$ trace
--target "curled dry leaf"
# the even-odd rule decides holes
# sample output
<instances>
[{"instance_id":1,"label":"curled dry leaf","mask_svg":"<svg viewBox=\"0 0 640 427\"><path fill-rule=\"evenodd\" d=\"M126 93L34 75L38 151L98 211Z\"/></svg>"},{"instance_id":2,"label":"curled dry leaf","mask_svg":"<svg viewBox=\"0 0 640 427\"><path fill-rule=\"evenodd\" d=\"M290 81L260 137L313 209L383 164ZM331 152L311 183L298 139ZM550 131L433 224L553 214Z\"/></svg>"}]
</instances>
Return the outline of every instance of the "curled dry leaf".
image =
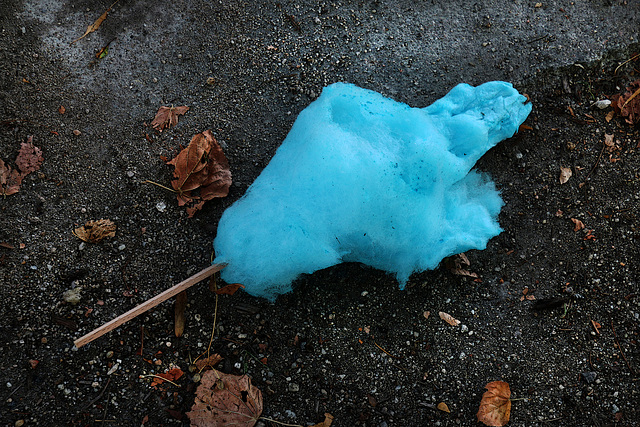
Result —
<instances>
[{"instance_id":1,"label":"curled dry leaf","mask_svg":"<svg viewBox=\"0 0 640 427\"><path fill-rule=\"evenodd\" d=\"M440 318L452 326L458 326L461 322L450 315L444 312L439 312L439 314Z\"/></svg>"},{"instance_id":2,"label":"curled dry leaf","mask_svg":"<svg viewBox=\"0 0 640 427\"><path fill-rule=\"evenodd\" d=\"M225 374L215 369L205 372L197 389L195 403L187 414L191 422L191 426L200 427L221 427L226 426L253 427L262 412L263 407L262 394L259 389L251 385L251 380L247 375L239 376Z\"/></svg>"},{"instance_id":3,"label":"curled dry leaf","mask_svg":"<svg viewBox=\"0 0 640 427\"><path fill-rule=\"evenodd\" d=\"M233 283L235 284L229 284L221 288L215 290L215 293L219 295L232 295L240 288L245 288L245 286L241 284L237 283Z\"/></svg>"},{"instance_id":4,"label":"curled dry leaf","mask_svg":"<svg viewBox=\"0 0 640 427\"><path fill-rule=\"evenodd\" d=\"M74 235L84 241L92 243L97 243L107 238L114 237L116 232L116 226L110 219L101 219L96 221L88 221L85 225L74 230Z\"/></svg>"},{"instance_id":5,"label":"curled dry leaf","mask_svg":"<svg viewBox=\"0 0 640 427\"><path fill-rule=\"evenodd\" d=\"M166 164L175 166L172 181L172 186L176 192L179 206L186 206L189 217L193 216L197 210L201 209L206 201L218 197L225 197L228 193L231 182L231 174L228 162L220 146L212 135L212 131L208 130L193 137L188 147L184 149L173 159ZM195 194L197 189L200 194Z\"/></svg>"},{"instance_id":6,"label":"curled dry leaf","mask_svg":"<svg viewBox=\"0 0 640 427\"><path fill-rule=\"evenodd\" d=\"M501 381L494 381L489 383L485 387L487 390L483 395L477 416L477 420L489 426L503 426L507 424L510 418L511 402L510 398L511 392L508 383Z\"/></svg>"},{"instance_id":7,"label":"curled dry leaf","mask_svg":"<svg viewBox=\"0 0 640 427\"><path fill-rule=\"evenodd\" d=\"M161 132L163 129L167 128L168 129L178 124L178 116L185 114L189 110L188 106L175 107L172 105L171 107L161 106L157 112L155 117L151 124L153 128Z\"/></svg>"},{"instance_id":8,"label":"curled dry leaf","mask_svg":"<svg viewBox=\"0 0 640 427\"><path fill-rule=\"evenodd\" d=\"M579 231L585 228L584 224L580 220L573 218L571 218L571 221L575 224L574 229L574 231Z\"/></svg>"},{"instance_id":9,"label":"curled dry leaf","mask_svg":"<svg viewBox=\"0 0 640 427\"><path fill-rule=\"evenodd\" d=\"M632 125L640 122L640 80L636 80L630 84L630 86L626 88L626 91L622 94L615 95L612 99L612 104L615 111L623 117L624 117L626 122Z\"/></svg>"},{"instance_id":10,"label":"curled dry leaf","mask_svg":"<svg viewBox=\"0 0 640 427\"><path fill-rule=\"evenodd\" d=\"M561 167L560 169L560 173L559 180L560 184L564 184L570 179L572 175L572 171L571 168Z\"/></svg>"},{"instance_id":11,"label":"curled dry leaf","mask_svg":"<svg viewBox=\"0 0 640 427\"><path fill-rule=\"evenodd\" d=\"M470 271L465 268L470 266L470 262L467 256L463 253L460 253L445 259L445 266L449 271L455 275L464 276L474 278L479 278L478 274Z\"/></svg>"},{"instance_id":12,"label":"curled dry leaf","mask_svg":"<svg viewBox=\"0 0 640 427\"><path fill-rule=\"evenodd\" d=\"M84 34L80 37L70 43L71 44L73 44L85 37L89 34L99 29L100 26L106 18L107 18L108 14L115 5L120 0L116 0L94 23L88 26Z\"/></svg>"}]
</instances>

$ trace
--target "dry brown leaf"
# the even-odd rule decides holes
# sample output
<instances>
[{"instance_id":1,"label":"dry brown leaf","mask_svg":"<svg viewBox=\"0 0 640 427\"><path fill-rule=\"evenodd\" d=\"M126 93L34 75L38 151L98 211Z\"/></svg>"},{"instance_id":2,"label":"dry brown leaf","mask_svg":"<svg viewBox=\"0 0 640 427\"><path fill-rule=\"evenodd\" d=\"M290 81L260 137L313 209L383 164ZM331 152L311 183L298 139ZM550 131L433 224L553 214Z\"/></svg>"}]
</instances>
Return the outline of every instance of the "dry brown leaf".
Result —
<instances>
[{"instance_id":1,"label":"dry brown leaf","mask_svg":"<svg viewBox=\"0 0 640 427\"><path fill-rule=\"evenodd\" d=\"M167 128L168 129L178 124L178 116L183 115L189 110L188 106L175 107L172 105L171 107L163 106L160 107L154 119L151 124L153 128L161 132L163 129Z\"/></svg>"},{"instance_id":2,"label":"dry brown leaf","mask_svg":"<svg viewBox=\"0 0 640 427\"><path fill-rule=\"evenodd\" d=\"M240 288L245 288L245 286L241 284L237 283L233 283L235 284L229 284L221 288L215 290L215 293L219 295L232 295Z\"/></svg>"},{"instance_id":3,"label":"dry brown leaf","mask_svg":"<svg viewBox=\"0 0 640 427\"><path fill-rule=\"evenodd\" d=\"M437 405L437 409L438 409L444 412L450 413L450 411L446 403L442 402L441 402Z\"/></svg>"},{"instance_id":4,"label":"dry brown leaf","mask_svg":"<svg viewBox=\"0 0 640 427\"><path fill-rule=\"evenodd\" d=\"M110 219L101 219L96 221L88 221L85 225L74 230L74 235L84 241L92 243L97 243L107 238L115 237L116 231L116 226Z\"/></svg>"},{"instance_id":5,"label":"dry brown leaf","mask_svg":"<svg viewBox=\"0 0 640 427\"><path fill-rule=\"evenodd\" d=\"M480 278L476 273L471 272L464 267L470 266L470 261L464 253L460 253L445 259L445 266L449 271L455 275L470 277L475 278Z\"/></svg>"},{"instance_id":6,"label":"dry brown leaf","mask_svg":"<svg viewBox=\"0 0 640 427\"><path fill-rule=\"evenodd\" d=\"M425 311L423 314L423 316L426 318L424 319L428 319L430 315L430 311Z\"/></svg>"},{"instance_id":7,"label":"dry brown leaf","mask_svg":"<svg viewBox=\"0 0 640 427\"><path fill-rule=\"evenodd\" d=\"M452 326L458 326L461 322L450 315L444 312L439 312L439 314L440 318Z\"/></svg>"},{"instance_id":8,"label":"dry brown leaf","mask_svg":"<svg viewBox=\"0 0 640 427\"><path fill-rule=\"evenodd\" d=\"M195 364L198 370L201 371L205 370L208 368L214 368L216 364L220 362L223 358L219 354L215 353L204 359L201 359L197 360Z\"/></svg>"},{"instance_id":9,"label":"dry brown leaf","mask_svg":"<svg viewBox=\"0 0 640 427\"><path fill-rule=\"evenodd\" d=\"M605 145L609 147L613 147L614 145L614 135L612 134L605 134Z\"/></svg>"},{"instance_id":10,"label":"dry brown leaf","mask_svg":"<svg viewBox=\"0 0 640 427\"><path fill-rule=\"evenodd\" d=\"M330 413L325 413L324 416L325 416L325 420L322 422L314 425L311 427L330 427L334 419L334 415L333 417Z\"/></svg>"},{"instance_id":11,"label":"dry brown leaf","mask_svg":"<svg viewBox=\"0 0 640 427\"><path fill-rule=\"evenodd\" d=\"M180 337L183 335L185 324L185 311L187 303L187 295L186 290L177 294L176 297L174 309L174 332L176 337Z\"/></svg>"},{"instance_id":12,"label":"dry brown leaf","mask_svg":"<svg viewBox=\"0 0 640 427\"><path fill-rule=\"evenodd\" d=\"M559 180L560 184L564 184L570 179L572 175L572 171L571 168L561 167L560 170L560 175Z\"/></svg>"},{"instance_id":13,"label":"dry brown leaf","mask_svg":"<svg viewBox=\"0 0 640 427\"><path fill-rule=\"evenodd\" d=\"M263 407L262 394L259 389L251 385L251 379L246 375L240 376L228 375L214 369L204 373L197 389L195 403L187 414L191 422L191 426L200 427L221 427L225 426L250 427L254 426L262 411Z\"/></svg>"},{"instance_id":14,"label":"dry brown leaf","mask_svg":"<svg viewBox=\"0 0 640 427\"><path fill-rule=\"evenodd\" d=\"M612 104L616 112L625 118L626 122L632 125L640 122L640 80L636 80L630 84L630 85L623 94L617 95L612 98Z\"/></svg>"},{"instance_id":15,"label":"dry brown leaf","mask_svg":"<svg viewBox=\"0 0 640 427\"><path fill-rule=\"evenodd\" d=\"M26 143L22 143L19 152L15 161L17 168L13 168L0 159L0 194L4 197L18 192L20 188L23 178L32 172L37 171L43 162L42 151L32 144L33 137L29 136Z\"/></svg>"},{"instance_id":16,"label":"dry brown leaf","mask_svg":"<svg viewBox=\"0 0 640 427\"><path fill-rule=\"evenodd\" d=\"M27 138L27 143L22 143L16 160L16 164L20 170L23 177L40 169L40 167L43 161L42 152L40 149L32 144L32 136Z\"/></svg>"},{"instance_id":17,"label":"dry brown leaf","mask_svg":"<svg viewBox=\"0 0 640 427\"><path fill-rule=\"evenodd\" d=\"M83 35L70 43L71 44L73 44L87 36L89 34L99 29L100 26L107 17L108 14L111 10L119 1L120 0L116 0L95 22L87 27L87 29Z\"/></svg>"},{"instance_id":18,"label":"dry brown leaf","mask_svg":"<svg viewBox=\"0 0 640 427\"><path fill-rule=\"evenodd\" d=\"M613 110L609 112L605 117L606 122L609 123L613 118L615 114L615 110Z\"/></svg>"},{"instance_id":19,"label":"dry brown leaf","mask_svg":"<svg viewBox=\"0 0 640 427\"><path fill-rule=\"evenodd\" d=\"M508 383L501 381L494 381L489 383L485 386L487 390L483 395L477 415L477 420L489 426L503 426L507 424L510 418L511 402L510 397L511 393Z\"/></svg>"},{"instance_id":20,"label":"dry brown leaf","mask_svg":"<svg viewBox=\"0 0 640 427\"><path fill-rule=\"evenodd\" d=\"M65 115L66 109L65 107L61 105L58 109L59 114L63 115L64 113Z\"/></svg>"},{"instance_id":21,"label":"dry brown leaf","mask_svg":"<svg viewBox=\"0 0 640 427\"><path fill-rule=\"evenodd\" d=\"M18 192L22 181L22 176L17 169L13 169L10 165L5 165L4 161L0 158L0 192L3 197L14 194Z\"/></svg>"},{"instance_id":22,"label":"dry brown leaf","mask_svg":"<svg viewBox=\"0 0 640 427\"><path fill-rule=\"evenodd\" d=\"M175 166L172 182L172 186L176 191L179 206L186 206L189 217L193 216L197 210L201 209L206 201L218 197L225 197L228 193L231 182L231 174L228 162L220 146L212 135L212 131L208 130L193 137L188 147L184 149L173 159L166 164ZM194 190L199 190L199 194L195 194Z\"/></svg>"},{"instance_id":23,"label":"dry brown leaf","mask_svg":"<svg viewBox=\"0 0 640 427\"><path fill-rule=\"evenodd\" d=\"M579 231L585 228L584 224L580 220L573 218L571 218L571 221L575 224L574 229L574 231Z\"/></svg>"}]
</instances>

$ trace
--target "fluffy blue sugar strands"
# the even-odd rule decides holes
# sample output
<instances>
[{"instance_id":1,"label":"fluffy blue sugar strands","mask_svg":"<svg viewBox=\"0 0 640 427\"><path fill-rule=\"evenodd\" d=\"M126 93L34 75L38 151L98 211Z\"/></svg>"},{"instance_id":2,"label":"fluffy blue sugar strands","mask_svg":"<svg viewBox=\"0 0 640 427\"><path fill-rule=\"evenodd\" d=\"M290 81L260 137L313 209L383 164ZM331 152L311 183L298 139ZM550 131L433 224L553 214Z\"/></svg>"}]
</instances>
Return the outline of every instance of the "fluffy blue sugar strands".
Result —
<instances>
[{"instance_id":1,"label":"fluffy blue sugar strands","mask_svg":"<svg viewBox=\"0 0 640 427\"><path fill-rule=\"evenodd\" d=\"M496 219L503 203L493 183L471 169L482 155L501 140L512 136L533 108L508 82L490 82L474 88L466 84L459 84L444 97L426 108L412 108L351 84L337 83L325 88L319 98L301 112L285 140L269 164L240 200L226 210L220 221L215 241L216 263L228 263L221 276L226 282L244 284L248 293L273 300L279 295L290 291L292 281L302 273L310 273L346 261L356 261L395 274L402 289L412 273L435 268L444 257L471 249L484 249L489 239L502 232Z\"/></svg>"}]
</instances>

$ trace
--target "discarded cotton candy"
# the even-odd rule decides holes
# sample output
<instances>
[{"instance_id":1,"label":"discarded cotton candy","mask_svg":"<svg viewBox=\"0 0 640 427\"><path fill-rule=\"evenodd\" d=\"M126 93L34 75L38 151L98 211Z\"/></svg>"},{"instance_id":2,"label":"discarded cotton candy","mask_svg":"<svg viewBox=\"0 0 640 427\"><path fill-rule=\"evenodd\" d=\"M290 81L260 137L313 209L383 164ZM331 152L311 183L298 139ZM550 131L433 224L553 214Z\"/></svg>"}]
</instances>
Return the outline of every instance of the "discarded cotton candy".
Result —
<instances>
[{"instance_id":1,"label":"discarded cotton candy","mask_svg":"<svg viewBox=\"0 0 640 427\"><path fill-rule=\"evenodd\" d=\"M493 183L486 176L470 170L482 155L501 140L512 136L531 111L531 104L507 82L490 82L474 88L466 84L458 85L444 97L426 108L413 108L351 84L337 83L325 88L320 97L300 113L287 137L271 161L241 199L227 209L220 221L215 241L216 263L228 263L221 276L226 282L243 284L248 293L273 300L279 295L290 291L292 281L302 273L310 273L346 261L360 262L394 274L403 289L411 273L435 268L444 257L471 249L484 249L489 239L502 232L497 219L503 203Z\"/></svg>"}]
</instances>

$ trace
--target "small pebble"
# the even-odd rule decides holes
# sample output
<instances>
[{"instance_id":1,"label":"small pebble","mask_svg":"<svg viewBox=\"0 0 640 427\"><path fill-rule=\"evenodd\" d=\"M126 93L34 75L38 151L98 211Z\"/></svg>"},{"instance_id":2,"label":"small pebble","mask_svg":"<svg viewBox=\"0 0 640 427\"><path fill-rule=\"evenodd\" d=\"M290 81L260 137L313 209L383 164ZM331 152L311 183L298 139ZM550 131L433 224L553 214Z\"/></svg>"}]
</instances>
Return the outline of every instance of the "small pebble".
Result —
<instances>
[{"instance_id":1,"label":"small pebble","mask_svg":"<svg viewBox=\"0 0 640 427\"><path fill-rule=\"evenodd\" d=\"M290 383L288 386L288 390L291 392L298 392L300 389L299 385L295 383Z\"/></svg>"},{"instance_id":2,"label":"small pebble","mask_svg":"<svg viewBox=\"0 0 640 427\"><path fill-rule=\"evenodd\" d=\"M76 129L76 130L73 131L73 134L77 136L80 136L81 135L81 131L80 131Z\"/></svg>"},{"instance_id":3,"label":"small pebble","mask_svg":"<svg viewBox=\"0 0 640 427\"><path fill-rule=\"evenodd\" d=\"M161 201L156 204L156 209L160 212L165 212L167 206L166 203L165 203Z\"/></svg>"}]
</instances>

